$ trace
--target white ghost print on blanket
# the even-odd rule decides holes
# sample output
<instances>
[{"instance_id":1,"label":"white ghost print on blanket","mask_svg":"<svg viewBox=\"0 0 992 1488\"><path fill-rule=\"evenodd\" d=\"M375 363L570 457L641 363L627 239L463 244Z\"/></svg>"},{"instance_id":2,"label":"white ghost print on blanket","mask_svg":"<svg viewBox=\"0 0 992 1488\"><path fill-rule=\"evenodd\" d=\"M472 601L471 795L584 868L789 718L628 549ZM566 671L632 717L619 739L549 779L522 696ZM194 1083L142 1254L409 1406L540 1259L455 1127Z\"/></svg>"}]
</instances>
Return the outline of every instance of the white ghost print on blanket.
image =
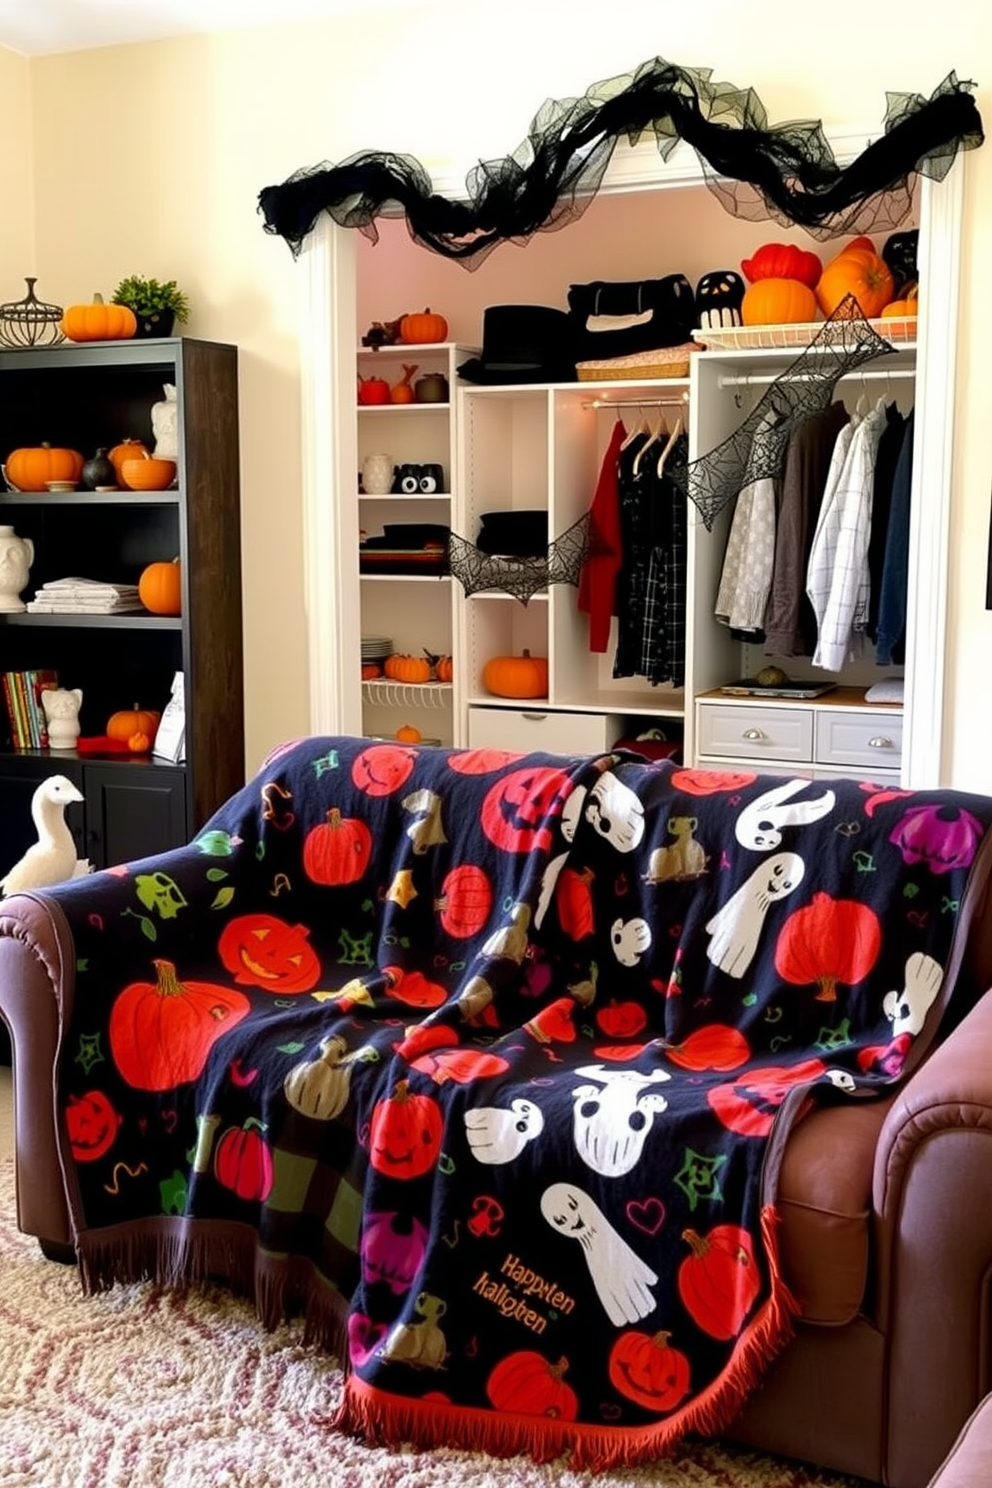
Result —
<instances>
[{"instance_id":1,"label":"white ghost print on blanket","mask_svg":"<svg viewBox=\"0 0 992 1488\"><path fill-rule=\"evenodd\" d=\"M805 870L804 860L795 853L787 852L776 855L764 862L708 922L705 928L712 938L707 949L708 960L731 977L739 978L745 975L755 954L767 911L773 903L786 897L802 882Z\"/></svg>"},{"instance_id":2,"label":"white ghost print on blanket","mask_svg":"<svg viewBox=\"0 0 992 1488\"><path fill-rule=\"evenodd\" d=\"M809 784L805 779L785 781L769 790L741 811L735 823L736 840L744 847L759 852L769 851L781 844L783 827L808 825L816 822L832 810L836 800L835 793L829 789L816 799L786 804L794 795Z\"/></svg>"},{"instance_id":3,"label":"white ghost print on blanket","mask_svg":"<svg viewBox=\"0 0 992 1488\"><path fill-rule=\"evenodd\" d=\"M577 1068L577 1075L599 1083L580 1085L573 1090L573 1137L578 1154L590 1168L605 1177L615 1177L629 1172L638 1162L655 1116L667 1109L668 1102L660 1092L648 1090L651 1085L665 1082L671 1078L667 1071L657 1070L647 1075L633 1070L608 1070L600 1064Z\"/></svg>"},{"instance_id":4,"label":"white ghost print on blanket","mask_svg":"<svg viewBox=\"0 0 992 1488\"><path fill-rule=\"evenodd\" d=\"M611 943L617 960L626 967L636 966L645 950L649 948L652 942L650 927L643 918L637 917L625 922L620 918L616 919L611 926Z\"/></svg>"},{"instance_id":5,"label":"white ghost print on blanket","mask_svg":"<svg viewBox=\"0 0 992 1488\"><path fill-rule=\"evenodd\" d=\"M541 1134L544 1126L544 1117L539 1107L528 1099L519 1098L512 1101L509 1109L496 1107L482 1107L465 1110L464 1121L467 1141L476 1160L488 1165L500 1165L515 1159L529 1142Z\"/></svg>"},{"instance_id":6,"label":"white ghost print on blanket","mask_svg":"<svg viewBox=\"0 0 992 1488\"><path fill-rule=\"evenodd\" d=\"M534 928L539 930L552 900L559 875L569 856L567 850L550 861L545 869L534 917ZM587 793L587 787L579 785L575 788L565 802L562 811L560 822L561 834L569 844L573 841Z\"/></svg>"},{"instance_id":7,"label":"white ghost print on blanket","mask_svg":"<svg viewBox=\"0 0 992 1488\"><path fill-rule=\"evenodd\" d=\"M589 1195L570 1183L555 1183L541 1197L541 1213L552 1228L581 1245L593 1285L611 1323L616 1327L634 1323L647 1316L655 1309L655 1303L650 1287L658 1282L657 1274L640 1259L608 1221Z\"/></svg>"},{"instance_id":8,"label":"white ghost print on blanket","mask_svg":"<svg viewBox=\"0 0 992 1488\"><path fill-rule=\"evenodd\" d=\"M644 809L640 798L610 771L605 771L589 792L586 818L598 834L610 842L619 853L632 852L640 843L644 830Z\"/></svg>"},{"instance_id":9,"label":"white ghost print on blanket","mask_svg":"<svg viewBox=\"0 0 992 1488\"><path fill-rule=\"evenodd\" d=\"M943 978L943 970L939 963L922 952L917 952L909 957L905 965L905 985L902 992L891 991L883 998L883 1010L892 1023L894 1037L904 1034L918 1035L922 1029L927 1015L939 991Z\"/></svg>"}]
</instances>

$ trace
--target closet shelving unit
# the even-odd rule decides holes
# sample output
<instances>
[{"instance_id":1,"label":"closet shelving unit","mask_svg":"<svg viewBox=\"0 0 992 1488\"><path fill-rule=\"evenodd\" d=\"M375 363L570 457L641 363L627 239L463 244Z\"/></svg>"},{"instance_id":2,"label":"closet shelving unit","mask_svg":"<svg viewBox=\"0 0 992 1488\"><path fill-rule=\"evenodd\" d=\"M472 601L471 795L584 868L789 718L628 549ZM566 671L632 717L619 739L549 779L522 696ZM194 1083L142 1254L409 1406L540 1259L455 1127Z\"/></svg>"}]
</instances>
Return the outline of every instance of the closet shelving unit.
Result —
<instances>
[{"instance_id":1,"label":"closet shelving unit","mask_svg":"<svg viewBox=\"0 0 992 1488\"><path fill-rule=\"evenodd\" d=\"M902 676L902 666L876 667L869 642L862 658L833 673L814 667L808 658L767 655L760 644L739 641L712 616L734 504L730 503L708 534L696 523L693 534L691 609L687 621L695 702L691 730L695 763L716 768L740 766L823 778L864 770L882 782L899 779L904 709L896 703L866 702L865 691L881 678ZM789 346L764 345L789 327L722 332L710 337L707 351L695 354L691 371L691 452L711 451L735 429L771 383L794 364L799 351L821 327L793 328ZM915 397L916 349L912 323L882 320L872 324L896 349L840 379L833 394L853 411L872 406L880 395L907 414ZM730 696L719 690L770 665L779 666L794 683L832 684L833 690L811 700Z\"/></svg>"},{"instance_id":2,"label":"closet shelving unit","mask_svg":"<svg viewBox=\"0 0 992 1488\"><path fill-rule=\"evenodd\" d=\"M380 376L394 385L402 379L404 365L417 367L410 383L436 372L448 379L448 400L357 405L357 448L359 473L367 454L387 452L395 464L439 464L444 474L444 489L432 493L359 495L359 524L363 535L375 536L394 524L427 523L449 528L453 522L455 455L453 404L458 364L474 353L474 348L450 342L357 348L357 370L360 377ZM456 648L455 596L450 575L362 572L360 576L360 636L387 637L400 653L453 655ZM407 684L384 678L362 682L362 732L374 737L392 737L404 723L418 727L424 738L448 745L457 742L455 695L452 683Z\"/></svg>"},{"instance_id":3,"label":"closet shelving unit","mask_svg":"<svg viewBox=\"0 0 992 1488\"><path fill-rule=\"evenodd\" d=\"M612 678L615 633L605 653L590 653L588 616L579 610L577 588L565 583L551 585L524 604L504 591L473 593L460 606L465 667L465 738L470 746L572 752L608 749L618 738L653 727L680 738L685 716L685 691L668 685L651 686L644 677ZM604 453L616 418L664 417L668 426L687 415L688 378L633 382L585 382L544 385L462 386L459 391L460 499L457 511L462 534L473 540L485 511L546 510L549 539L560 538L589 510ZM482 685L483 666L492 656L518 654L525 649L549 659L548 697L523 701L493 697Z\"/></svg>"}]
</instances>

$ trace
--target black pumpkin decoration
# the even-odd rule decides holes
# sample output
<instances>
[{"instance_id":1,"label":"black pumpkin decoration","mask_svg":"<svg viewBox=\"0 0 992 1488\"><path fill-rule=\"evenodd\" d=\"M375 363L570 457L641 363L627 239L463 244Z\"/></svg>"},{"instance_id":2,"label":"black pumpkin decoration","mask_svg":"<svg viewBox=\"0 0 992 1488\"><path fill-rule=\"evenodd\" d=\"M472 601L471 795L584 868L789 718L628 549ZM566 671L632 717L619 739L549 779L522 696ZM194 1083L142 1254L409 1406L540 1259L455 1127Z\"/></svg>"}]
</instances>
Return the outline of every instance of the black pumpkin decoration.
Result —
<instances>
[{"instance_id":1,"label":"black pumpkin decoration","mask_svg":"<svg viewBox=\"0 0 992 1488\"><path fill-rule=\"evenodd\" d=\"M885 241L881 250L881 256L892 274L895 282L895 290L893 298L901 298L909 287L916 284L918 278L917 257L919 233L918 228L891 234Z\"/></svg>"}]
</instances>

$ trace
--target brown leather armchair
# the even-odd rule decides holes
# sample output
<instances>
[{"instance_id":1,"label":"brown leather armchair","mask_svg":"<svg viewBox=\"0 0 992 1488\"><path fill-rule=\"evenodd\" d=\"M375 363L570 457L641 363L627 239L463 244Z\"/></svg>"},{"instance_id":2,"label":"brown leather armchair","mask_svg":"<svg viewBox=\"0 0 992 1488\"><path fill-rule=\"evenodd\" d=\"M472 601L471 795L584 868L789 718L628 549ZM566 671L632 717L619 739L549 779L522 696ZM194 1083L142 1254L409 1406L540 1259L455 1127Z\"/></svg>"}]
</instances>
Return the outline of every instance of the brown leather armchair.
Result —
<instances>
[{"instance_id":1,"label":"brown leather armchair","mask_svg":"<svg viewBox=\"0 0 992 1488\"><path fill-rule=\"evenodd\" d=\"M992 1386L992 995L990 991L892 1097L865 1105L815 1110L800 1124L787 1145L781 1181L783 1269L803 1311L795 1338L776 1360L735 1424L734 1437L765 1451L793 1456L897 1488L925 1488L981 1398ZM75 989L75 953L61 914L43 895L23 894L0 902L0 1011L13 1041L18 1224L53 1258L72 1258L72 1239L56 1137L53 1072ZM975 904L962 976L982 989L992 987L992 910L986 897Z\"/></svg>"}]
</instances>

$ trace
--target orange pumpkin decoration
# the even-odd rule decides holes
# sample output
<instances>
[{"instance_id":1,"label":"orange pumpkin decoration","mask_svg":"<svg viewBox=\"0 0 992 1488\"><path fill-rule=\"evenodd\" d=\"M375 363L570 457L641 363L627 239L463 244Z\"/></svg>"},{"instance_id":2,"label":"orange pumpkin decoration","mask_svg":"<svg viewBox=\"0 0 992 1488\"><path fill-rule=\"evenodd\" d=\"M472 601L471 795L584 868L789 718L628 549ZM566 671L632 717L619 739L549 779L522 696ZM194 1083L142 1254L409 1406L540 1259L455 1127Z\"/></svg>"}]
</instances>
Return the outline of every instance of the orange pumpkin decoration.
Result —
<instances>
[{"instance_id":1,"label":"orange pumpkin decoration","mask_svg":"<svg viewBox=\"0 0 992 1488\"><path fill-rule=\"evenodd\" d=\"M881 318L895 317L904 318L916 318L918 314L918 286L913 285L906 292L904 297L892 301L881 310Z\"/></svg>"},{"instance_id":2,"label":"orange pumpkin decoration","mask_svg":"<svg viewBox=\"0 0 992 1488\"><path fill-rule=\"evenodd\" d=\"M812 322L816 317L817 301L812 289L797 279L768 277L750 284L743 297L741 312L744 325L772 325Z\"/></svg>"},{"instance_id":3,"label":"orange pumpkin decoration","mask_svg":"<svg viewBox=\"0 0 992 1488\"><path fill-rule=\"evenodd\" d=\"M112 1006L108 1031L110 1048L120 1076L133 1088L160 1093L196 1079L202 1072L214 1042L243 1019L250 1009L249 999L241 991L218 983L178 979L174 963L156 958L152 963L156 973L156 982L136 981L125 986Z\"/></svg>"},{"instance_id":4,"label":"orange pumpkin decoration","mask_svg":"<svg viewBox=\"0 0 992 1488\"><path fill-rule=\"evenodd\" d=\"M394 404L408 404L414 402L416 396L411 381L418 368L417 364L403 364L404 377L391 388L390 397L390 402Z\"/></svg>"},{"instance_id":5,"label":"orange pumpkin decoration","mask_svg":"<svg viewBox=\"0 0 992 1488\"><path fill-rule=\"evenodd\" d=\"M375 1170L389 1177L404 1180L420 1177L432 1169L440 1156L444 1125L441 1108L432 1096L411 1092L408 1081L400 1079L391 1095L379 1100L373 1108L369 1129L369 1161Z\"/></svg>"},{"instance_id":6,"label":"orange pumpkin decoration","mask_svg":"<svg viewBox=\"0 0 992 1488\"><path fill-rule=\"evenodd\" d=\"M383 674L382 668L378 663L372 662L368 662L361 665L361 681L373 681L381 678Z\"/></svg>"},{"instance_id":7,"label":"orange pumpkin decoration","mask_svg":"<svg viewBox=\"0 0 992 1488\"><path fill-rule=\"evenodd\" d=\"M153 710L142 710L136 702L132 709L115 712L107 723L106 732L109 737L129 745L134 736L144 734L153 742L160 720L160 712Z\"/></svg>"},{"instance_id":8,"label":"orange pumpkin decoration","mask_svg":"<svg viewBox=\"0 0 992 1488\"><path fill-rule=\"evenodd\" d=\"M493 906L493 894L489 878L484 869L474 865L459 865L448 872L441 885L441 897L435 901L435 908L439 911L441 924L446 932L453 937L462 938L474 935L485 925Z\"/></svg>"},{"instance_id":9,"label":"orange pumpkin decoration","mask_svg":"<svg viewBox=\"0 0 992 1488\"><path fill-rule=\"evenodd\" d=\"M874 967L882 945L881 925L877 914L871 907L856 900L835 898L825 892L815 892L809 904L791 914L781 930L774 954L776 972L791 984L817 986L816 1001L837 1001L837 983L856 987Z\"/></svg>"},{"instance_id":10,"label":"orange pumpkin decoration","mask_svg":"<svg viewBox=\"0 0 992 1488\"><path fill-rule=\"evenodd\" d=\"M540 1353L530 1350L521 1350L509 1354L494 1367L486 1383L486 1392L494 1408L499 1411L574 1422L578 1414L578 1399L574 1391L563 1380L570 1364L564 1356L553 1365Z\"/></svg>"},{"instance_id":11,"label":"orange pumpkin decoration","mask_svg":"<svg viewBox=\"0 0 992 1488\"><path fill-rule=\"evenodd\" d=\"M96 294L92 303L71 305L64 311L61 322L61 329L68 339L77 342L124 339L133 338L137 329L137 320L133 311L127 306L103 302L102 296Z\"/></svg>"},{"instance_id":12,"label":"orange pumpkin decoration","mask_svg":"<svg viewBox=\"0 0 992 1488\"><path fill-rule=\"evenodd\" d=\"M793 245L775 242L761 245L752 257L741 262L741 269L751 284L768 278L797 280L813 289L822 273L822 263L818 255Z\"/></svg>"},{"instance_id":13,"label":"orange pumpkin decoration","mask_svg":"<svg viewBox=\"0 0 992 1488\"><path fill-rule=\"evenodd\" d=\"M438 658L435 669L437 680L442 683L451 683L453 679L453 664L451 656L442 656Z\"/></svg>"},{"instance_id":14,"label":"orange pumpkin decoration","mask_svg":"<svg viewBox=\"0 0 992 1488\"><path fill-rule=\"evenodd\" d=\"M315 883L327 886L340 886L358 881L363 876L370 859L373 845L371 832L362 819L343 817L340 808L333 807L328 810L325 821L309 830L303 842L303 866L307 877Z\"/></svg>"},{"instance_id":15,"label":"orange pumpkin decoration","mask_svg":"<svg viewBox=\"0 0 992 1488\"><path fill-rule=\"evenodd\" d=\"M862 240L856 240L857 246L851 245L827 264L816 287L816 301L822 313L828 317L836 312L848 296L853 296L862 314L869 319L880 317L883 308L893 299L895 284L892 273L882 257L871 247L862 246Z\"/></svg>"},{"instance_id":16,"label":"orange pumpkin decoration","mask_svg":"<svg viewBox=\"0 0 992 1488\"><path fill-rule=\"evenodd\" d=\"M683 1305L700 1328L714 1338L728 1340L738 1334L760 1291L760 1278L752 1238L744 1228L730 1224L714 1226L705 1237L690 1229L683 1230L682 1236L693 1252L679 1265L678 1288Z\"/></svg>"},{"instance_id":17,"label":"orange pumpkin decoration","mask_svg":"<svg viewBox=\"0 0 992 1488\"><path fill-rule=\"evenodd\" d=\"M421 730L415 726L408 724L403 724L396 731L395 736L398 741L406 743L418 743L422 741L423 737Z\"/></svg>"},{"instance_id":18,"label":"orange pumpkin decoration","mask_svg":"<svg viewBox=\"0 0 992 1488\"><path fill-rule=\"evenodd\" d=\"M122 473L122 465L125 460L149 457L149 451L141 440L128 438L111 448L108 453L108 457L115 469L118 485L125 486Z\"/></svg>"},{"instance_id":19,"label":"orange pumpkin decoration","mask_svg":"<svg viewBox=\"0 0 992 1488\"><path fill-rule=\"evenodd\" d=\"M670 1333L663 1331L651 1335L635 1329L619 1335L610 1352L608 1367L610 1380L619 1393L654 1412L673 1410L688 1393L690 1382L690 1368L687 1356L669 1345Z\"/></svg>"},{"instance_id":20,"label":"orange pumpkin decoration","mask_svg":"<svg viewBox=\"0 0 992 1488\"><path fill-rule=\"evenodd\" d=\"M484 666L482 676L483 686L493 695L510 698L532 698L548 696L548 663L545 657L533 657L526 648L521 656L499 656L491 658Z\"/></svg>"},{"instance_id":21,"label":"orange pumpkin decoration","mask_svg":"<svg viewBox=\"0 0 992 1488\"><path fill-rule=\"evenodd\" d=\"M147 753L151 748L152 741L146 733L142 732L135 732L127 741L128 748L131 752L138 753Z\"/></svg>"},{"instance_id":22,"label":"orange pumpkin decoration","mask_svg":"<svg viewBox=\"0 0 992 1488\"><path fill-rule=\"evenodd\" d=\"M384 666L385 676L393 680L413 684L427 683L430 679L431 667L428 659L406 654L395 653L387 657Z\"/></svg>"},{"instance_id":23,"label":"orange pumpkin decoration","mask_svg":"<svg viewBox=\"0 0 992 1488\"><path fill-rule=\"evenodd\" d=\"M423 312L407 314L400 318L400 341L407 344L438 343L446 339L448 332L448 324L444 317L426 308Z\"/></svg>"},{"instance_id":24,"label":"orange pumpkin decoration","mask_svg":"<svg viewBox=\"0 0 992 1488\"><path fill-rule=\"evenodd\" d=\"M15 449L7 458L6 471L9 482L20 490L28 492L40 492L46 490L46 482L58 480L76 482L80 479L84 458L79 452L71 449L55 447L43 442L40 446Z\"/></svg>"},{"instance_id":25,"label":"orange pumpkin decoration","mask_svg":"<svg viewBox=\"0 0 992 1488\"><path fill-rule=\"evenodd\" d=\"M138 587L139 599L146 609L157 615L176 616L181 615L181 565L178 558L170 562L156 562L147 566L140 575Z\"/></svg>"}]
</instances>

